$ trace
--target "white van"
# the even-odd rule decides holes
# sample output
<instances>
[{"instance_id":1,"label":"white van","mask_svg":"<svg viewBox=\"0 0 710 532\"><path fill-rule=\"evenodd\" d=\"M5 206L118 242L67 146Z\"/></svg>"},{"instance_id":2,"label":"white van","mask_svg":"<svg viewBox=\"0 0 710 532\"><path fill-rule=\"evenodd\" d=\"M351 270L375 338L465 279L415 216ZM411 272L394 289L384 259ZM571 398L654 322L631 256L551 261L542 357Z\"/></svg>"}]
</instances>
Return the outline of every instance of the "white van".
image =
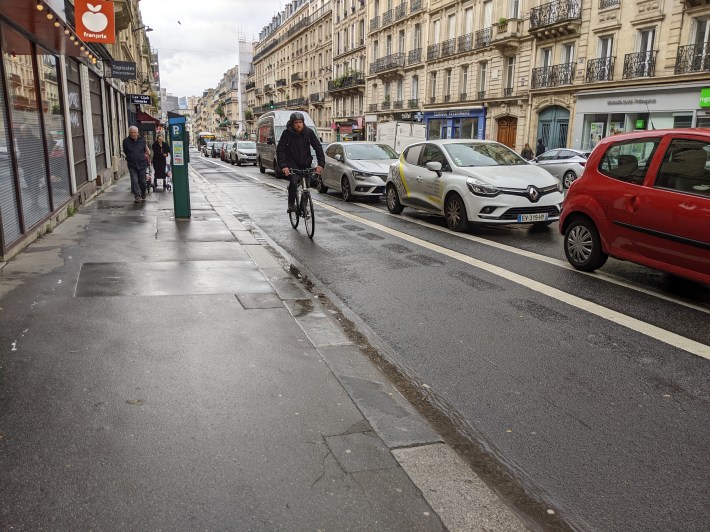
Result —
<instances>
[{"instance_id":1,"label":"white van","mask_svg":"<svg viewBox=\"0 0 710 532\"><path fill-rule=\"evenodd\" d=\"M292 113L296 111L288 110L277 110L267 112L259 118L257 126L257 138L256 142L257 150L257 164L261 173L265 173L266 168L273 169L276 177L283 177L276 163L276 147L280 138L286 127ZM316 127L312 119L307 112L302 111L298 111L304 115L304 125L312 130L318 138ZM311 148L312 153L315 162L315 154Z\"/></svg>"}]
</instances>

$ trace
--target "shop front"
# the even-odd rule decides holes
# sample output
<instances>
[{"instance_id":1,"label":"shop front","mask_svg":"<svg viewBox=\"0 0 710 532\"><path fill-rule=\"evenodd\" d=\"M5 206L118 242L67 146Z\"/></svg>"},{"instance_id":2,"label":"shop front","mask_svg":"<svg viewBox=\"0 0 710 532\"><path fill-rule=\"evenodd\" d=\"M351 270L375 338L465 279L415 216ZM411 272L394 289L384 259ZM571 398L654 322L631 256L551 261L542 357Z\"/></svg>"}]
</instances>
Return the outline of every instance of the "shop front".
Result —
<instances>
[{"instance_id":1,"label":"shop front","mask_svg":"<svg viewBox=\"0 0 710 532\"><path fill-rule=\"evenodd\" d=\"M710 114L701 101L701 92L708 84L689 83L681 85L656 86L647 88L629 89L612 93L599 91L581 92L577 93L573 134L573 148L582 149L592 149L602 138L619 133L641 130L685 128L690 127L710 127Z\"/></svg>"},{"instance_id":2,"label":"shop front","mask_svg":"<svg viewBox=\"0 0 710 532\"><path fill-rule=\"evenodd\" d=\"M429 111L423 113L424 118L427 128L427 139L483 139L485 135L485 118L486 116L484 108L467 108L463 109L456 109Z\"/></svg>"}]
</instances>

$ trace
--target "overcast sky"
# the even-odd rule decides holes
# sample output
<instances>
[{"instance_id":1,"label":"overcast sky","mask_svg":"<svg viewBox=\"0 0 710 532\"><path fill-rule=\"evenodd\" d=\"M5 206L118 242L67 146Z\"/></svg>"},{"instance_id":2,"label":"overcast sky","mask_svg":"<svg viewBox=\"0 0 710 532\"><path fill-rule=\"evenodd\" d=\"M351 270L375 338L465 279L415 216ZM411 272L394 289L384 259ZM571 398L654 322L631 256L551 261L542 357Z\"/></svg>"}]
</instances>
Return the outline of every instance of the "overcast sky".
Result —
<instances>
[{"instance_id":1,"label":"overcast sky","mask_svg":"<svg viewBox=\"0 0 710 532\"><path fill-rule=\"evenodd\" d=\"M284 6L284 0L141 0L139 4L144 24L154 29L148 35L152 47L159 52L161 87L176 96L201 96L204 89L216 87L223 74L237 63L237 44L240 33L249 41L258 39L259 33Z\"/></svg>"}]
</instances>

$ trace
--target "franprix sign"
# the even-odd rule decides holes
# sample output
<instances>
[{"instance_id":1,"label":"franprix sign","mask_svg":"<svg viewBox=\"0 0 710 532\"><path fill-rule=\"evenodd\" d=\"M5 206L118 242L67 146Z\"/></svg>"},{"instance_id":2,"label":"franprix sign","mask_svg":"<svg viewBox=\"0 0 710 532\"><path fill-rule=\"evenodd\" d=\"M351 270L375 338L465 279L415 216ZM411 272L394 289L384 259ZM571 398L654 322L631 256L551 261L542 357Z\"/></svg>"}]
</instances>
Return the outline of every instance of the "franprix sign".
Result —
<instances>
[{"instance_id":1,"label":"franprix sign","mask_svg":"<svg viewBox=\"0 0 710 532\"><path fill-rule=\"evenodd\" d=\"M710 87L706 88L702 88L701 91L700 101L699 106L702 108L706 108L710 107Z\"/></svg>"},{"instance_id":2,"label":"franprix sign","mask_svg":"<svg viewBox=\"0 0 710 532\"><path fill-rule=\"evenodd\" d=\"M114 4L112 0L74 0L76 31L80 39L85 42L95 42L107 44L111 44L115 43L115 17Z\"/></svg>"}]
</instances>

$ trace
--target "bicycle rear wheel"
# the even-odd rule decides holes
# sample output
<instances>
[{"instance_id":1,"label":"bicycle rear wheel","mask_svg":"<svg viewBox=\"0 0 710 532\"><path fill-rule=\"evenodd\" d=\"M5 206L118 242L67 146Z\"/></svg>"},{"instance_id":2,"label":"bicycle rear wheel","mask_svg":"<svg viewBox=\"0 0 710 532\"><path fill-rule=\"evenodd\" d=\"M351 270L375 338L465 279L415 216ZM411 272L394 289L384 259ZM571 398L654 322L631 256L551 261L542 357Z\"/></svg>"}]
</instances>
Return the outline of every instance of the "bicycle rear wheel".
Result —
<instances>
[{"instance_id":1,"label":"bicycle rear wheel","mask_svg":"<svg viewBox=\"0 0 710 532\"><path fill-rule=\"evenodd\" d=\"M302 197L302 206L306 231L309 238L313 238L315 227L315 222L313 205L310 193L304 193Z\"/></svg>"},{"instance_id":2,"label":"bicycle rear wheel","mask_svg":"<svg viewBox=\"0 0 710 532\"><path fill-rule=\"evenodd\" d=\"M297 191L296 202L296 208L293 212L289 212L289 216L290 222L293 228L297 229L300 219L300 207L299 209L300 201L300 195Z\"/></svg>"}]
</instances>

